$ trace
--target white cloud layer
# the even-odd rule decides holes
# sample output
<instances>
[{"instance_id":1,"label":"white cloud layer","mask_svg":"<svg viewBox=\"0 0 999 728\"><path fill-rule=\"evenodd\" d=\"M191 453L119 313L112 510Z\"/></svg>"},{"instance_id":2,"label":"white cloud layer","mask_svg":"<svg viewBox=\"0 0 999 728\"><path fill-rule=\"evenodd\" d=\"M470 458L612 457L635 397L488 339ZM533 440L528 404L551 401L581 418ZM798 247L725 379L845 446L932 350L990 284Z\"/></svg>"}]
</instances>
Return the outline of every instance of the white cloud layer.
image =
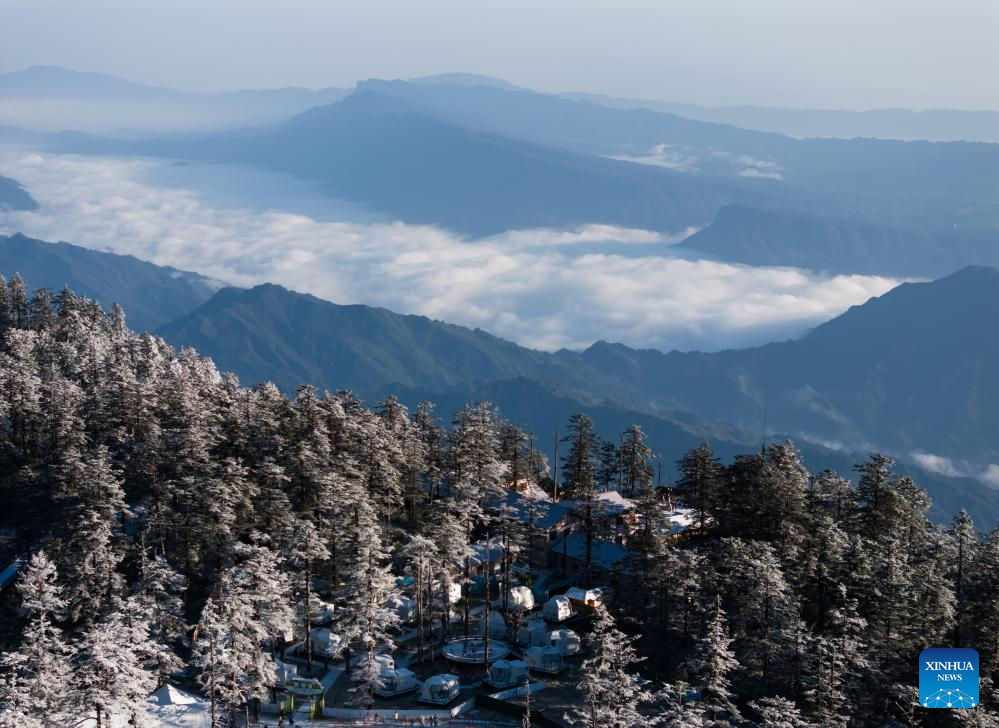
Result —
<instances>
[{"instance_id":1,"label":"white cloud layer","mask_svg":"<svg viewBox=\"0 0 999 728\"><path fill-rule=\"evenodd\" d=\"M897 279L867 276L821 276L797 269L753 267L664 255L662 249L691 231L665 236L649 231L590 225L571 230L517 230L473 242L438 227L376 222L346 222L252 205L217 204L203 190L151 184L165 163L3 151L0 172L21 182L42 206L37 212L0 215L0 229L52 241L61 240L170 265L245 286L270 281L340 303L365 303L477 327L540 349L581 348L600 338L643 347L714 350L792 336L898 284ZM643 254L643 247L654 244L656 254Z\"/></svg>"}]
</instances>

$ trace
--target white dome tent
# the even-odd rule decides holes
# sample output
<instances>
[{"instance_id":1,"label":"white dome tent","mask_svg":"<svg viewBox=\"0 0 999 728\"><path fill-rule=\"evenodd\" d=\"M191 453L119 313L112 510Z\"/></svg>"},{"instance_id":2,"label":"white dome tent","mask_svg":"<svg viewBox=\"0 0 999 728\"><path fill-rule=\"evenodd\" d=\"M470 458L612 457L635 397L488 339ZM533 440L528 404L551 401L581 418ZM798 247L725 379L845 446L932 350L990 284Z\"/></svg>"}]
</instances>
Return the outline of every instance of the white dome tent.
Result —
<instances>
[{"instance_id":1,"label":"white dome tent","mask_svg":"<svg viewBox=\"0 0 999 728\"><path fill-rule=\"evenodd\" d=\"M373 659L375 663L380 670L394 670L396 667L393 655L382 652L374 654ZM351 667L355 668L367 661L368 657L367 652L362 652L351 658Z\"/></svg>"},{"instance_id":2,"label":"white dome tent","mask_svg":"<svg viewBox=\"0 0 999 728\"><path fill-rule=\"evenodd\" d=\"M528 664L520 660L497 660L490 668L487 683L497 689L501 689L523 685L529 678Z\"/></svg>"},{"instance_id":3,"label":"white dome tent","mask_svg":"<svg viewBox=\"0 0 999 728\"><path fill-rule=\"evenodd\" d=\"M387 604L388 608L394 611L403 623L410 623L415 621L417 617L417 604L415 600L400 596L394 596L388 600Z\"/></svg>"},{"instance_id":4,"label":"white dome tent","mask_svg":"<svg viewBox=\"0 0 999 728\"><path fill-rule=\"evenodd\" d=\"M507 633L507 625L502 615L498 612L491 612L488 619L489 629L489 634L490 638L504 638ZM486 620L483 618L480 622L479 633L484 635L486 627Z\"/></svg>"},{"instance_id":5,"label":"white dome tent","mask_svg":"<svg viewBox=\"0 0 999 728\"><path fill-rule=\"evenodd\" d=\"M383 668L379 673L379 684L374 690L375 694L386 698L417 690L419 686L415 674L406 668L392 669Z\"/></svg>"},{"instance_id":6,"label":"white dome tent","mask_svg":"<svg viewBox=\"0 0 999 728\"><path fill-rule=\"evenodd\" d=\"M550 632L548 636L549 646L558 649L564 655L571 655L580 653L582 650L582 643L580 637L575 631L568 629L561 629Z\"/></svg>"},{"instance_id":7,"label":"white dome tent","mask_svg":"<svg viewBox=\"0 0 999 728\"><path fill-rule=\"evenodd\" d=\"M543 608L543 615L544 619L554 622L560 622L565 620L572 616L574 612L571 601L565 595L556 595L544 603Z\"/></svg>"},{"instance_id":8,"label":"white dome tent","mask_svg":"<svg viewBox=\"0 0 999 728\"><path fill-rule=\"evenodd\" d=\"M429 678L423 683L418 700L421 702L438 705L445 705L455 699L460 691L459 678L453 674L438 674Z\"/></svg>"},{"instance_id":9,"label":"white dome tent","mask_svg":"<svg viewBox=\"0 0 999 728\"><path fill-rule=\"evenodd\" d=\"M312 630L311 638L312 649L315 654L325 657L336 657L341 651L345 645L342 636L333 632L330 629L323 628Z\"/></svg>"},{"instance_id":10,"label":"white dome tent","mask_svg":"<svg viewBox=\"0 0 999 728\"><path fill-rule=\"evenodd\" d=\"M508 605L511 610L521 612L528 612L535 608L535 602L534 595L528 586L517 586L510 589L508 593Z\"/></svg>"},{"instance_id":11,"label":"white dome tent","mask_svg":"<svg viewBox=\"0 0 999 728\"><path fill-rule=\"evenodd\" d=\"M564 666L561 652L558 648L534 646L529 648L524 651L524 659L530 669L549 674L556 674L562 670Z\"/></svg>"},{"instance_id":12,"label":"white dome tent","mask_svg":"<svg viewBox=\"0 0 999 728\"><path fill-rule=\"evenodd\" d=\"M518 631L517 640L521 645L528 646L538 645L543 646L547 645L549 631L547 626L543 621L529 621L522 624Z\"/></svg>"}]
</instances>

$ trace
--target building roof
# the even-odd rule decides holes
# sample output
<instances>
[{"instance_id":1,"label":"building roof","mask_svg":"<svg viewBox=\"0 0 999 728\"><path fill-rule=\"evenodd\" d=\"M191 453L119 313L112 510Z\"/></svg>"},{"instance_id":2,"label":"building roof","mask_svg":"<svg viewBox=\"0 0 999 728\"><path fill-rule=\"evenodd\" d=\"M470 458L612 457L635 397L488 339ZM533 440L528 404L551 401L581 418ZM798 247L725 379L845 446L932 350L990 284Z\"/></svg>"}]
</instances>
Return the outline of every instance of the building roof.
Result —
<instances>
[{"instance_id":1,"label":"building roof","mask_svg":"<svg viewBox=\"0 0 999 728\"><path fill-rule=\"evenodd\" d=\"M619 491L610 491L600 493L596 496L597 500L601 502L605 509L612 514L616 514L630 510L635 508L635 502L625 497Z\"/></svg>"},{"instance_id":2,"label":"building roof","mask_svg":"<svg viewBox=\"0 0 999 728\"><path fill-rule=\"evenodd\" d=\"M592 538L591 562L593 566L608 570L627 571L626 564L633 554L631 550L619 544L599 538ZM580 561L586 561L586 543L585 534L578 532L572 532L567 536L553 542L549 550L557 554L561 555L564 551L567 557Z\"/></svg>"},{"instance_id":3,"label":"building roof","mask_svg":"<svg viewBox=\"0 0 999 728\"><path fill-rule=\"evenodd\" d=\"M554 502L549 500L533 499L511 490L495 505L496 508L505 507L516 519L525 524L533 524L536 528L547 529L553 527L568 516L572 509L573 503L564 501Z\"/></svg>"}]
</instances>

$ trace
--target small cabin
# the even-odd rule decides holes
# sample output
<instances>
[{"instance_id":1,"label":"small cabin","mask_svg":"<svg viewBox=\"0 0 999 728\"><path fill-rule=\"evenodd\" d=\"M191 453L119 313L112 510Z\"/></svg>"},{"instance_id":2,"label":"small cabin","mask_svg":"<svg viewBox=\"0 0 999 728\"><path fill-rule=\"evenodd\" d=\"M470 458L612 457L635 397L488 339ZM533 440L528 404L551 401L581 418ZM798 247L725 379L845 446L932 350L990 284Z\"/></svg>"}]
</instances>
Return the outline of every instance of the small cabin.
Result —
<instances>
[{"instance_id":1,"label":"small cabin","mask_svg":"<svg viewBox=\"0 0 999 728\"><path fill-rule=\"evenodd\" d=\"M530 670L551 674L556 674L560 672L564 666L562 653L558 648L535 646L529 648L524 651L524 659Z\"/></svg>"},{"instance_id":2,"label":"small cabin","mask_svg":"<svg viewBox=\"0 0 999 728\"><path fill-rule=\"evenodd\" d=\"M507 625L501 613L493 611L489 615L488 621L490 638L503 639L507 634ZM479 633L485 636L486 628L486 621L484 617L480 622Z\"/></svg>"},{"instance_id":3,"label":"small cabin","mask_svg":"<svg viewBox=\"0 0 999 728\"><path fill-rule=\"evenodd\" d=\"M529 678L529 669L527 663L520 660L498 660L489 668L488 684L497 689L503 689L523 685Z\"/></svg>"},{"instance_id":4,"label":"small cabin","mask_svg":"<svg viewBox=\"0 0 999 728\"><path fill-rule=\"evenodd\" d=\"M447 705L459 695L460 689L459 678L453 674L438 674L429 678L423 683L418 700L422 702L437 705Z\"/></svg>"},{"instance_id":5,"label":"small cabin","mask_svg":"<svg viewBox=\"0 0 999 728\"><path fill-rule=\"evenodd\" d=\"M417 690L419 686L415 674L406 668L392 669L383 668L379 672L377 685L374 690L375 695L386 698Z\"/></svg>"},{"instance_id":6,"label":"small cabin","mask_svg":"<svg viewBox=\"0 0 999 728\"><path fill-rule=\"evenodd\" d=\"M508 604L510 610L521 612L527 612L535 608L535 601L533 593L529 587L525 586L517 586L512 588L508 592Z\"/></svg>"},{"instance_id":7,"label":"small cabin","mask_svg":"<svg viewBox=\"0 0 999 728\"><path fill-rule=\"evenodd\" d=\"M543 608L543 616L546 621L559 622L566 620L574 614L572 604L568 597L561 595L556 595L544 603Z\"/></svg>"},{"instance_id":8,"label":"small cabin","mask_svg":"<svg viewBox=\"0 0 999 728\"><path fill-rule=\"evenodd\" d=\"M323 657L337 657L341 651L346 646L342 636L333 632L330 629L322 628L312 630L310 638L313 653Z\"/></svg>"},{"instance_id":9,"label":"small cabin","mask_svg":"<svg viewBox=\"0 0 999 728\"><path fill-rule=\"evenodd\" d=\"M585 606L594 607L603 603L603 595L601 589L584 589L577 587L572 587L565 592L565 595L574 606Z\"/></svg>"}]
</instances>

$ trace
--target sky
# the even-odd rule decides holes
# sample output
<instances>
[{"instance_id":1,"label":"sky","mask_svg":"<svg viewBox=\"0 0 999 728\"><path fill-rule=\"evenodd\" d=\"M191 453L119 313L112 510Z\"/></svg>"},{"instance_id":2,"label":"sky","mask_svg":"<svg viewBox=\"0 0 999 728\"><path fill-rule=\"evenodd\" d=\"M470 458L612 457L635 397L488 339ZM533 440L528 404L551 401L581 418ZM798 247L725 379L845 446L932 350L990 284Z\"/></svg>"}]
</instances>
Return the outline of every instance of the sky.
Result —
<instances>
[{"instance_id":1,"label":"sky","mask_svg":"<svg viewBox=\"0 0 999 728\"><path fill-rule=\"evenodd\" d=\"M620 0L611 3L586 0L371 0L348 2L340 0L89 0L0 0L6 31L0 54L0 71L14 71L29 65L55 65L114 74L137 81L198 92L295 85L308 87L347 86L362 78L404 78L453 71L483 73L545 91L583 91L716 105L736 104L863 109L885 107L999 109L999 4L993 0Z\"/></svg>"}]
</instances>

